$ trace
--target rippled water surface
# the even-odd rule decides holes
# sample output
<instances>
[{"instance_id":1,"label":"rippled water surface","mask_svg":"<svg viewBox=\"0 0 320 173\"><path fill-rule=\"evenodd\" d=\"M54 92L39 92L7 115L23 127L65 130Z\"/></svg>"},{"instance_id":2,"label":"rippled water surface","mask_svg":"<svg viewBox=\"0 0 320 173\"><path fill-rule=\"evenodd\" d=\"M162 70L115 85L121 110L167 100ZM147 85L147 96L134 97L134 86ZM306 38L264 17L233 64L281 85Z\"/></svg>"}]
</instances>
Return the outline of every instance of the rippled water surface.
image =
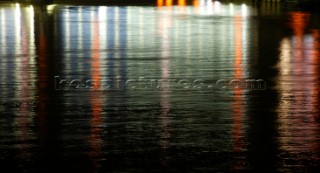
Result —
<instances>
[{"instance_id":1,"label":"rippled water surface","mask_svg":"<svg viewBox=\"0 0 320 173\"><path fill-rule=\"evenodd\" d=\"M250 2L234 3L202 0L186 1L158 0L155 6L94 6L50 5L44 6L9 3L0 3L0 172L116 172L213 171L260 170L288 172L317 172L320 162L320 131L319 104L320 92L320 15L291 11L277 3L263 3L257 6Z\"/></svg>"}]
</instances>

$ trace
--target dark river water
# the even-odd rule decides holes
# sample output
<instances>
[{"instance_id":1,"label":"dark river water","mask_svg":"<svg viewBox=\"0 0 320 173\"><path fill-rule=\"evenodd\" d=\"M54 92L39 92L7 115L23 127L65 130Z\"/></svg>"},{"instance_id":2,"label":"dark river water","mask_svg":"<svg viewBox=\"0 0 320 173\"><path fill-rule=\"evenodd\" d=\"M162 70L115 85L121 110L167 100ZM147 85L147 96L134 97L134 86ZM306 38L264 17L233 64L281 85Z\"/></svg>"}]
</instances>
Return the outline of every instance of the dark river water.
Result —
<instances>
[{"instance_id":1,"label":"dark river water","mask_svg":"<svg viewBox=\"0 0 320 173\"><path fill-rule=\"evenodd\" d=\"M249 2L222 2L207 0L157 0L156 5L142 6L98 6L57 4L45 6L11 3L0 3L0 172L189 172L265 171L270 172L317 172L320 167L320 15L305 12L291 11L288 5L277 3L262 3L258 6Z\"/></svg>"}]
</instances>

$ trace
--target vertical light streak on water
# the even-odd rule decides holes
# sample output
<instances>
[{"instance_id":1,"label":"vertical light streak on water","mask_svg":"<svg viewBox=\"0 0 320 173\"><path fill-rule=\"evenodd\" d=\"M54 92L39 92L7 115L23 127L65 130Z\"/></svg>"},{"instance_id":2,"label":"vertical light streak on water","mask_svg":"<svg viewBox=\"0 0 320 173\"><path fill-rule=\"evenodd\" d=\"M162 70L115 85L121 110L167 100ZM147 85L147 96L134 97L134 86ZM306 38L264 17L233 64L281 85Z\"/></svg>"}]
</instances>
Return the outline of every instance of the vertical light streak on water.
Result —
<instances>
[{"instance_id":1,"label":"vertical light streak on water","mask_svg":"<svg viewBox=\"0 0 320 173\"><path fill-rule=\"evenodd\" d=\"M220 33L221 40L220 44L221 46L219 50L219 56L224 55L222 56L228 58L227 52L230 52L228 51L230 44L229 46L227 40L229 37L229 32L226 24L221 24L219 33ZM215 14L220 12L222 8L221 4L216 1L214 3L215 12L214 12ZM227 8L227 6L223 6L223 8ZM221 60L226 62L226 59ZM223 16L226 14L221 13L222 16L223 14ZM228 16L231 18L232 18L232 16Z\"/></svg>"},{"instance_id":2,"label":"vertical light streak on water","mask_svg":"<svg viewBox=\"0 0 320 173\"><path fill-rule=\"evenodd\" d=\"M127 58L127 28L128 30L127 23L127 7L123 7L119 8L119 55L120 59L119 64L119 73L121 80L118 81L120 82L119 84L121 90L125 84L124 82L127 81L127 70L126 66L127 61L126 56ZM152 26L153 25L149 26L152 27Z\"/></svg>"},{"instance_id":3,"label":"vertical light streak on water","mask_svg":"<svg viewBox=\"0 0 320 173\"><path fill-rule=\"evenodd\" d=\"M160 63L161 73L161 79L160 86L162 89L159 94L160 94L161 113L160 118L160 124L162 132L161 131L160 145L163 149L163 153L162 164L165 165L167 164L169 159L170 159L170 156L168 156L167 151L169 147L171 135L169 125L169 121L170 99L170 85L168 81L170 77L170 47L169 28L170 28L172 24L172 20L171 16L167 13L161 13L158 20L159 24L158 26L161 39L161 60L160 58L161 64ZM166 10L172 10L166 8Z\"/></svg>"},{"instance_id":4,"label":"vertical light streak on water","mask_svg":"<svg viewBox=\"0 0 320 173\"><path fill-rule=\"evenodd\" d=\"M107 54L107 46L107 8L106 6L100 6L98 10L99 28L99 33L100 43L99 48L100 46L100 56L103 61L101 62L107 62L108 59ZM105 80L107 76L107 70L104 68L102 68L101 71L102 79ZM101 85L101 90L107 89L107 82L102 82Z\"/></svg>"},{"instance_id":5,"label":"vertical light streak on water","mask_svg":"<svg viewBox=\"0 0 320 173\"><path fill-rule=\"evenodd\" d=\"M319 90L320 76L320 64L319 66L320 58L320 30L313 30L312 33L313 38L314 38L312 54L312 61L314 65L313 69L315 74L315 80L313 88L313 99L312 103L313 105L313 109L315 113L314 116L317 117L320 113L320 107L319 109L320 102L320 98L319 100L320 94ZM320 145L319 146L320 148Z\"/></svg>"},{"instance_id":6,"label":"vertical light streak on water","mask_svg":"<svg viewBox=\"0 0 320 173\"><path fill-rule=\"evenodd\" d=\"M141 56L140 52L145 49L146 41L147 43L146 36L144 34L144 29L145 31L144 26L145 28L144 23L144 18L146 17L144 11L145 13L145 8L139 8L138 13L137 11L138 17L138 26L139 34L138 32L139 52L140 59L142 55ZM140 76L138 77L144 77L145 74L144 71L146 69L142 68L141 67L143 67L144 63L140 68L138 68L138 73L136 74ZM145 58L144 56L143 58Z\"/></svg>"},{"instance_id":7,"label":"vertical light streak on water","mask_svg":"<svg viewBox=\"0 0 320 173\"><path fill-rule=\"evenodd\" d=\"M13 63L15 64L14 73L15 79L14 77L13 84L15 87L13 91L14 95L14 98L17 98L16 102L14 103L20 108L12 111L17 115L14 119L14 123L17 127L14 132L18 142L15 147L19 148L21 153L20 157L23 157L22 154L25 150L23 150L27 147L24 145L26 141L24 141L26 136L25 133L26 129L24 128L26 125L25 112L22 113L23 109L24 109L23 104L25 103L24 96L26 99L26 88L24 88L23 82L23 78L25 78L25 74L24 76L23 72L21 77L21 71L25 70L24 67L26 65L24 62L25 45L24 44L26 39L25 30L22 30L21 23L21 11L20 4L16 3L15 10L14 18L15 20L15 46L14 57Z\"/></svg>"},{"instance_id":8,"label":"vertical light streak on water","mask_svg":"<svg viewBox=\"0 0 320 173\"><path fill-rule=\"evenodd\" d=\"M182 32L180 31L182 34L183 32L183 37L187 38L186 39L184 47L183 51L184 49L186 52L186 57L191 57L195 56L198 57L198 55L194 55L192 51L193 51L193 45L194 47L193 38L191 33L192 27L192 23L189 19L185 24L185 27L184 27ZM185 5L185 1L183 4ZM184 8L186 7L184 6L183 6Z\"/></svg>"},{"instance_id":9,"label":"vertical light streak on water","mask_svg":"<svg viewBox=\"0 0 320 173\"><path fill-rule=\"evenodd\" d=\"M28 15L24 15L24 21L30 21L28 22L24 22L22 26L21 36L22 58L22 62L21 60L22 66L20 70L19 68L21 79L21 91L20 96L21 104L19 112L19 116L17 116L15 120L16 120L15 124L17 125L16 135L19 142L17 147L21 150L20 157L22 159L30 160L31 155L29 150L31 146L30 141L33 135L31 127L33 122L33 118L31 118L32 113L29 111L31 106L34 101L32 99L34 95L32 84L34 82L31 76L33 73L33 78L35 73L30 69L33 69L31 62L33 61L29 59L34 59L34 48L35 50L34 43L34 38L30 38L35 35L29 32L34 32L34 14L32 6L23 11Z\"/></svg>"},{"instance_id":10,"label":"vertical light streak on water","mask_svg":"<svg viewBox=\"0 0 320 173\"><path fill-rule=\"evenodd\" d=\"M40 7L36 7L35 14L36 18L35 23L36 31L37 29L36 37L37 43L36 41L37 59L36 57L37 63L37 97L37 104L38 102L37 109L37 127L39 143L39 157L44 158L48 148L47 143L48 145L48 136L50 133L49 121L48 118L50 113L48 113L49 104L48 101L50 97L50 93L48 92L49 86L52 78L49 75L48 68L51 66L48 62L49 55L48 55L50 48L48 45L48 38L46 18L47 16L43 14Z\"/></svg>"},{"instance_id":11,"label":"vertical light streak on water","mask_svg":"<svg viewBox=\"0 0 320 173\"><path fill-rule=\"evenodd\" d=\"M19 69L21 69L21 30L21 11L20 4L16 3L15 10L14 18L15 22L15 27L15 47L14 54L15 56L13 61L11 62L15 64L15 68L13 69L14 77L13 81L14 83L14 89L15 97L19 97L17 92L15 91L20 90L21 90L21 86L17 80L21 79L20 78Z\"/></svg>"},{"instance_id":12,"label":"vertical light streak on water","mask_svg":"<svg viewBox=\"0 0 320 173\"><path fill-rule=\"evenodd\" d=\"M77 56L78 66L78 70L79 72L83 70L84 70L84 50L82 50L84 44L83 43L84 40L83 35L83 24L85 23L82 18L83 17L83 13L81 5L77 10L77 19L78 23L77 30L78 31L77 38L77 49L76 47L78 53L76 54Z\"/></svg>"},{"instance_id":13,"label":"vertical light streak on water","mask_svg":"<svg viewBox=\"0 0 320 173\"><path fill-rule=\"evenodd\" d=\"M133 34L132 31L131 27L129 27L127 29L127 41L126 43L128 52L129 54L129 50L132 50L132 44L130 44L132 41L133 40L132 35ZM133 8L129 6L130 7L125 8L127 9L127 24L130 26L131 26L131 22L133 21L134 17L134 15L132 15L134 12L135 11L131 9Z\"/></svg>"},{"instance_id":14,"label":"vertical light streak on water","mask_svg":"<svg viewBox=\"0 0 320 173\"><path fill-rule=\"evenodd\" d=\"M1 20L0 27L0 34L1 38L0 43L1 41L0 45L1 45L0 49L1 49L0 55L6 55L6 46L7 48L6 43L7 45L6 36L6 14L5 9L1 8L3 9L0 9L1 18L0 19ZM2 62L4 58L0 58L0 62ZM3 66L5 65L1 63L0 65Z\"/></svg>"},{"instance_id":15,"label":"vertical light streak on water","mask_svg":"<svg viewBox=\"0 0 320 173\"><path fill-rule=\"evenodd\" d=\"M292 61L291 59L292 55L292 51L291 53L292 47L289 38L286 38L281 41L280 48L280 60L279 64L280 74L279 78L280 84L279 88L281 92L281 100L282 100L279 104L279 106L277 112L279 112L279 122L282 135L286 136L290 134L290 119L289 121L290 114L288 110L292 109L291 108L291 101L290 97L292 89L292 85L290 83L292 80L291 75L292 71ZM280 137L279 141L282 145L281 146L285 151L286 145L282 144L287 144L289 141L287 137Z\"/></svg>"},{"instance_id":16,"label":"vertical light streak on water","mask_svg":"<svg viewBox=\"0 0 320 173\"><path fill-rule=\"evenodd\" d=\"M139 48L139 52L140 51L145 49L145 46L148 40L146 40L145 31L144 26L145 28L145 23L144 19L146 18L145 13L145 8L139 8L139 13L138 11L139 18L139 22L138 20L139 26L138 31L139 29L139 34L138 39L140 44ZM139 77L144 77L145 73L144 71L145 71L144 67L145 67L143 63L139 69L138 68L138 73ZM142 56L140 52L139 53L140 59L141 57ZM145 58L144 56L143 58Z\"/></svg>"},{"instance_id":17,"label":"vertical light streak on water","mask_svg":"<svg viewBox=\"0 0 320 173\"><path fill-rule=\"evenodd\" d=\"M64 52L63 52L65 60L64 59L65 65L65 69L64 73L70 73L71 67L71 50L70 43L71 39L70 34L70 23L71 21L70 16L70 12L68 6L65 9L63 17L64 27L64 29L63 29L65 33L64 36Z\"/></svg>"},{"instance_id":18,"label":"vertical light streak on water","mask_svg":"<svg viewBox=\"0 0 320 173\"><path fill-rule=\"evenodd\" d=\"M207 31L203 31L203 29L205 26L203 21L198 21L196 26L195 27L198 31L196 32L200 34L200 35L196 37L196 44L194 44L194 47L196 47L196 49L200 55L201 56L205 56L204 54L204 50L203 48L207 43L202 40L206 39L205 37L204 39L205 32L209 32ZM203 7L202 11L200 8L201 15L204 15L206 11L205 10L205 5L206 5L204 0L203 1L203 3L202 3L201 2L202 0L200 0L200 5L201 7L201 3L202 5ZM215 30L216 25L212 25L212 30ZM213 41L211 46L214 46L215 43Z\"/></svg>"},{"instance_id":19,"label":"vertical light streak on water","mask_svg":"<svg viewBox=\"0 0 320 173\"><path fill-rule=\"evenodd\" d=\"M115 18L114 13L114 7L108 7L107 10L107 31L106 29L107 37L107 59L106 63L107 69L107 73L108 75L111 79L110 86L111 88L115 88L115 84L114 83L115 79L114 68L114 62L115 42L115 34L114 36L115 29L114 22Z\"/></svg>"},{"instance_id":20,"label":"vertical light streak on water","mask_svg":"<svg viewBox=\"0 0 320 173\"><path fill-rule=\"evenodd\" d=\"M105 10L106 15L105 16L105 28L106 26L105 35L106 33L105 38L106 47L105 45L106 53L104 63L105 63L105 67L102 71L102 72L106 78L106 80L111 80L111 76L112 77L109 72L109 64L111 63L109 58L111 50L110 51L109 44L109 33L113 31L110 31L109 28L110 23L109 25L110 16L108 15L111 7L106 7ZM112 83L108 82L106 83L107 87L112 87ZM103 32L102 30L101 32Z\"/></svg>"},{"instance_id":21,"label":"vertical light streak on water","mask_svg":"<svg viewBox=\"0 0 320 173\"><path fill-rule=\"evenodd\" d=\"M233 140L234 150L237 153L242 153L244 148L243 147L243 116L244 112L243 107L244 103L243 102L243 98L242 94L243 94L242 88L235 88L235 86L231 86L234 90L234 95L232 101L233 123L232 136ZM243 77L243 67L242 63L243 59L243 41L242 43L243 37L243 19L241 16L237 15L235 16L234 17L234 26L235 38L234 42L235 46L234 72L234 79L242 79ZM239 170L242 166L239 159L235 157L235 162L234 169Z\"/></svg>"},{"instance_id":22,"label":"vertical light streak on water","mask_svg":"<svg viewBox=\"0 0 320 173\"><path fill-rule=\"evenodd\" d=\"M137 16L138 14L137 18L138 22L137 20L138 26L138 34L137 32L139 43L139 49L143 49L145 44L145 42L143 32L144 29L142 28L144 27L143 22L144 13L142 12L144 11L143 8L139 8L137 11Z\"/></svg>"},{"instance_id":23,"label":"vertical light streak on water","mask_svg":"<svg viewBox=\"0 0 320 173\"><path fill-rule=\"evenodd\" d=\"M29 55L30 53L29 63L33 66L31 67L35 67L36 62L35 57L36 59L36 54L35 49L36 51L35 40L35 34L34 17L34 7L31 5L29 8ZM31 78L35 80L36 80L35 75L37 73L33 72L30 72ZM31 82L34 84L36 81Z\"/></svg>"},{"instance_id":24,"label":"vertical light streak on water","mask_svg":"<svg viewBox=\"0 0 320 173\"><path fill-rule=\"evenodd\" d=\"M21 36L21 11L20 4L16 3L15 10L15 16L14 14L15 18L14 17L15 21L15 53L16 55L20 55L21 54L20 50L21 52L21 42L20 44ZM16 61L19 61L19 58L17 58Z\"/></svg>"},{"instance_id":25,"label":"vertical light streak on water","mask_svg":"<svg viewBox=\"0 0 320 173\"><path fill-rule=\"evenodd\" d=\"M98 13L97 15L94 9L91 12L90 24L91 22L91 37L92 35L91 42L91 78L93 81L93 90L90 94L90 100L92 112L90 120L90 134L88 140L88 142L91 148L89 155L91 157L92 165L93 172L98 172L101 165L100 161L101 151L103 143L100 135L102 130L101 126L102 120L101 116L102 108L102 102L100 93L101 91L101 81L100 46L100 39L99 22Z\"/></svg>"},{"instance_id":26,"label":"vertical light streak on water","mask_svg":"<svg viewBox=\"0 0 320 173\"><path fill-rule=\"evenodd\" d=\"M29 60L29 73L30 79L29 84L29 91L31 98L32 98L30 103L29 104L33 107L36 102L36 97L35 99L36 93L36 86L37 80L38 80L36 76L37 72L36 63L36 43L35 38L36 40L35 33L35 23L34 18L35 20L34 8L31 4L29 7ZM30 112L30 116L34 116L35 114L35 112Z\"/></svg>"},{"instance_id":27,"label":"vertical light streak on water","mask_svg":"<svg viewBox=\"0 0 320 173\"><path fill-rule=\"evenodd\" d=\"M114 33L112 34L116 35L114 37L114 56L116 60L114 62L114 67L118 67L114 69L115 76L116 78L115 82L115 86L116 88L120 88L120 83L118 83L122 80L118 78L122 77L119 75L120 66L119 62L120 63L119 59L120 54L119 54L121 47L120 49L119 34L119 7L114 7Z\"/></svg>"},{"instance_id":28,"label":"vertical light streak on water","mask_svg":"<svg viewBox=\"0 0 320 173\"><path fill-rule=\"evenodd\" d=\"M248 14L248 7L244 4L241 5L242 21L242 46L243 44L242 51L242 58L243 74L242 78L247 78L249 77L247 73L247 66L248 62L247 62L248 57L247 53L251 51L249 50L251 46L249 44L249 39L250 37L247 32L250 26L248 25L251 23L249 23L247 18Z\"/></svg>"},{"instance_id":29,"label":"vertical light streak on water","mask_svg":"<svg viewBox=\"0 0 320 173\"><path fill-rule=\"evenodd\" d=\"M78 70L79 70L78 62L79 62L77 50L78 44L78 40L77 40L79 33L77 33L78 29L78 28L80 24L77 19L78 8L70 10L70 19L69 17L70 25L70 39L69 37L70 44L70 48L69 52L71 60L69 63L70 63L71 67L69 70L71 72L77 77L75 78L81 78ZM76 102L79 100L73 100Z\"/></svg>"},{"instance_id":30,"label":"vertical light streak on water","mask_svg":"<svg viewBox=\"0 0 320 173\"><path fill-rule=\"evenodd\" d=\"M5 8L1 8L0 11L1 16L0 20L0 38L1 36L0 45L0 67L0 73L1 71L0 80L1 92L0 100L3 101L3 98L4 100L7 93L7 88L4 84L6 80L7 72L6 67L7 69L7 51L8 47L7 38L6 40L7 36L6 28L7 24L6 20L7 20L6 12Z\"/></svg>"}]
</instances>

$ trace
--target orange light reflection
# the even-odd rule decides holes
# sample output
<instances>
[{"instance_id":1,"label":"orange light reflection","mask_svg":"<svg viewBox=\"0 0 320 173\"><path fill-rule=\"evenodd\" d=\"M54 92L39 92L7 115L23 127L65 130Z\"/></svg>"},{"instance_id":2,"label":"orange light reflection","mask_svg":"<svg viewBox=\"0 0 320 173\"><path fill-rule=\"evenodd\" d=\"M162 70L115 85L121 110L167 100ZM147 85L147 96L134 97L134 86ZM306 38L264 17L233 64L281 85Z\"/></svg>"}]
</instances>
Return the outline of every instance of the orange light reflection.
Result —
<instances>
[{"instance_id":1,"label":"orange light reflection","mask_svg":"<svg viewBox=\"0 0 320 173\"><path fill-rule=\"evenodd\" d=\"M233 120L234 120L233 124L234 124L232 132L234 144L234 151L238 153L240 153L243 149L243 134L242 130L243 108L243 103L242 92L244 92L240 89L235 88L234 93L235 91L232 104L233 116L234 114ZM242 51L243 47L242 42L242 17L240 16L235 16L235 29L234 27L235 33L235 52L234 69L235 67L234 77L235 79L239 79L243 78L242 63L242 56L243 52ZM235 167L236 169L240 167L239 159L238 161L236 158L235 163Z\"/></svg>"},{"instance_id":2,"label":"orange light reflection","mask_svg":"<svg viewBox=\"0 0 320 173\"><path fill-rule=\"evenodd\" d=\"M161 9L164 3L163 1L165 0L157 0L157 5L159 9Z\"/></svg>"},{"instance_id":3,"label":"orange light reflection","mask_svg":"<svg viewBox=\"0 0 320 173\"><path fill-rule=\"evenodd\" d=\"M93 80L93 92L91 96L90 94L90 99L92 110L92 116L90 120L90 126L91 128L89 138L88 140L91 148L92 149L89 153L90 156L92 160L92 168L94 172L98 172L98 171L100 167L100 159L99 159L102 146L102 142L100 134L101 134L101 116L100 114L102 110L102 105L100 95L96 95L99 93L97 93L100 88L101 75L100 68L100 54L99 50L100 50L99 27L99 22L98 15L96 14L91 14L95 16L91 19L93 23L91 29L92 33L91 33L93 38L92 40L91 67L92 71L91 72L91 77Z\"/></svg>"}]
</instances>

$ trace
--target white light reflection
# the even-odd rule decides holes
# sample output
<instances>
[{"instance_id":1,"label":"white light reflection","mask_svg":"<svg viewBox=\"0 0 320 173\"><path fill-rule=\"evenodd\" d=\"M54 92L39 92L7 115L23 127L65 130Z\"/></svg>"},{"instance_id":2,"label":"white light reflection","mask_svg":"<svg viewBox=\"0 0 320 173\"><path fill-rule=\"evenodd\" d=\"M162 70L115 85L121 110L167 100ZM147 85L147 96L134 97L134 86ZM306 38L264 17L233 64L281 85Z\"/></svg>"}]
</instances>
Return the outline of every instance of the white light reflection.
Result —
<instances>
[{"instance_id":1,"label":"white light reflection","mask_svg":"<svg viewBox=\"0 0 320 173\"><path fill-rule=\"evenodd\" d=\"M83 30L82 13L82 7L79 7L78 10L77 18L78 18L77 20L79 24L78 25L78 35L77 39L78 41L78 45L77 49L80 50L83 48ZM79 57L80 61L83 61L83 57L84 55L83 51L79 51ZM78 67L79 69L83 69L84 67L84 63L79 63Z\"/></svg>"},{"instance_id":2,"label":"white light reflection","mask_svg":"<svg viewBox=\"0 0 320 173\"><path fill-rule=\"evenodd\" d=\"M199 14L200 14L204 15L205 13L205 0L200 0L199 5Z\"/></svg>"},{"instance_id":3,"label":"white light reflection","mask_svg":"<svg viewBox=\"0 0 320 173\"><path fill-rule=\"evenodd\" d=\"M21 31L21 11L20 4L16 3L14 16L15 22L15 49L14 54L16 55L14 59L15 62L13 63L15 64L14 69L12 69L14 72L14 77L20 79L21 79L21 75L19 72L21 68L22 63L21 62L22 60L20 55L22 54L22 44L21 40L25 39L26 38L21 38L23 33ZM17 89L17 90L21 91L21 85L16 85ZM19 93L17 92L15 92L16 95L14 96L19 97ZM13 79L16 80L18 79Z\"/></svg>"},{"instance_id":4,"label":"white light reflection","mask_svg":"<svg viewBox=\"0 0 320 173\"><path fill-rule=\"evenodd\" d=\"M234 6L231 2L229 5L229 14L230 16L234 16Z\"/></svg>"},{"instance_id":5,"label":"white light reflection","mask_svg":"<svg viewBox=\"0 0 320 173\"><path fill-rule=\"evenodd\" d=\"M204 14L208 15L212 15L213 13L213 4L211 0L207 0L206 3L206 13Z\"/></svg>"},{"instance_id":6,"label":"white light reflection","mask_svg":"<svg viewBox=\"0 0 320 173\"><path fill-rule=\"evenodd\" d=\"M291 52L292 46L291 48L290 42L288 38L286 38L282 40L280 45L280 49L281 53L280 56L280 60L281 74L283 75L287 75L289 72L291 67L290 58L292 56Z\"/></svg>"},{"instance_id":7,"label":"white light reflection","mask_svg":"<svg viewBox=\"0 0 320 173\"><path fill-rule=\"evenodd\" d=\"M14 53L19 54L20 54L21 48L20 42L21 38L21 13L20 4L16 3L15 10L15 16L14 14L15 18L15 44L16 52Z\"/></svg>"},{"instance_id":8,"label":"white light reflection","mask_svg":"<svg viewBox=\"0 0 320 173\"><path fill-rule=\"evenodd\" d=\"M6 14L4 9L0 9L1 18L0 19L1 21L0 26L1 30L0 35L1 38L0 43L0 51L1 49L0 55L6 55L6 50L7 48L6 43L7 45L6 34ZM3 58L6 56L1 56L0 59L0 70L1 74L0 77L0 81L1 83L5 81L6 79L7 74L8 70L6 70L7 66L7 63L2 61L7 61ZM8 87L2 87L0 92L1 94L6 93L8 93L7 90ZM0 100L4 99L6 97L0 97Z\"/></svg>"},{"instance_id":9,"label":"white light reflection","mask_svg":"<svg viewBox=\"0 0 320 173\"><path fill-rule=\"evenodd\" d=\"M6 53L6 47L5 45L7 44L6 41L7 43L6 38L6 14L4 9L1 9L0 11L1 17L0 21L1 20L0 26L1 30L0 35L1 33L1 50L0 54L3 55L7 54ZM1 63L1 65L4 65L4 63ZM1 58L0 62L2 60Z\"/></svg>"},{"instance_id":10,"label":"white light reflection","mask_svg":"<svg viewBox=\"0 0 320 173\"><path fill-rule=\"evenodd\" d=\"M107 13L107 8L106 6L102 6L98 9L99 27L99 43L100 43L99 47L102 49L108 48L107 47ZM101 51L100 55L101 59L102 59L107 58L107 54L106 51ZM107 76L107 70L101 70L101 74L104 76ZM106 60L108 59L104 59Z\"/></svg>"},{"instance_id":11,"label":"white light reflection","mask_svg":"<svg viewBox=\"0 0 320 173\"><path fill-rule=\"evenodd\" d=\"M66 69L69 70L71 69L71 65L70 61L71 63L70 47L70 17L69 8L67 7L64 9L66 10L64 14L64 20L65 30L64 28L65 32L64 40L65 46L65 53L64 51L66 58L65 56L66 60L67 63L65 63L66 65Z\"/></svg>"},{"instance_id":12,"label":"white light reflection","mask_svg":"<svg viewBox=\"0 0 320 173\"><path fill-rule=\"evenodd\" d=\"M242 4L241 7L241 12L243 17L248 16L247 6L244 4Z\"/></svg>"},{"instance_id":13,"label":"white light reflection","mask_svg":"<svg viewBox=\"0 0 320 173\"><path fill-rule=\"evenodd\" d=\"M30 4L29 11L29 46L29 64L33 67L36 63L36 50L35 33L35 27L34 22L35 24L34 18L35 16L34 11L34 7L31 5ZM30 72L30 78L32 83L36 83L37 81L36 73L32 72ZM36 90L30 90L30 95L35 95ZM33 89L32 87L31 89Z\"/></svg>"},{"instance_id":14,"label":"white light reflection","mask_svg":"<svg viewBox=\"0 0 320 173\"><path fill-rule=\"evenodd\" d=\"M194 1L193 5L194 7L194 12L195 14L206 15L214 15L231 16L240 15L243 17L249 16L250 10L246 4L238 5L234 5L233 3L229 3L229 5L225 4L222 4L222 3L218 1L204 0L199 0L199 4L198 1Z\"/></svg>"},{"instance_id":15,"label":"white light reflection","mask_svg":"<svg viewBox=\"0 0 320 173\"><path fill-rule=\"evenodd\" d=\"M215 13L220 13L222 8L222 6L220 2L218 1L214 1L214 9ZM209 3L207 3L211 5L212 3L213 2ZM211 6L211 8L212 8L212 7Z\"/></svg>"},{"instance_id":16,"label":"white light reflection","mask_svg":"<svg viewBox=\"0 0 320 173\"><path fill-rule=\"evenodd\" d=\"M165 13L163 13L163 14L159 16L158 22L159 26L158 26L161 39L161 77L162 81L167 81L170 77L170 42L169 30L172 26L172 20L171 16ZM167 82L161 82L159 86L165 90L161 90L159 94L160 94L161 103L162 112L161 110L160 123L162 132L161 135L160 144L165 153L168 148L169 148L169 144L171 136L169 125L169 121L170 99L170 92L168 89L170 88L170 84ZM170 158L167 154L164 154L162 160L162 161L165 166ZM169 11L170 9L165 8Z\"/></svg>"},{"instance_id":17,"label":"white light reflection","mask_svg":"<svg viewBox=\"0 0 320 173\"><path fill-rule=\"evenodd\" d=\"M29 28L30 26L29 35L29 51L30 55L29 62L30 64L34 64L36 63L35 60L35 48L36 50L35 41L35 36L34 19L34 9L32 5L29 8Z\"/></svg>"}]
</instances>

